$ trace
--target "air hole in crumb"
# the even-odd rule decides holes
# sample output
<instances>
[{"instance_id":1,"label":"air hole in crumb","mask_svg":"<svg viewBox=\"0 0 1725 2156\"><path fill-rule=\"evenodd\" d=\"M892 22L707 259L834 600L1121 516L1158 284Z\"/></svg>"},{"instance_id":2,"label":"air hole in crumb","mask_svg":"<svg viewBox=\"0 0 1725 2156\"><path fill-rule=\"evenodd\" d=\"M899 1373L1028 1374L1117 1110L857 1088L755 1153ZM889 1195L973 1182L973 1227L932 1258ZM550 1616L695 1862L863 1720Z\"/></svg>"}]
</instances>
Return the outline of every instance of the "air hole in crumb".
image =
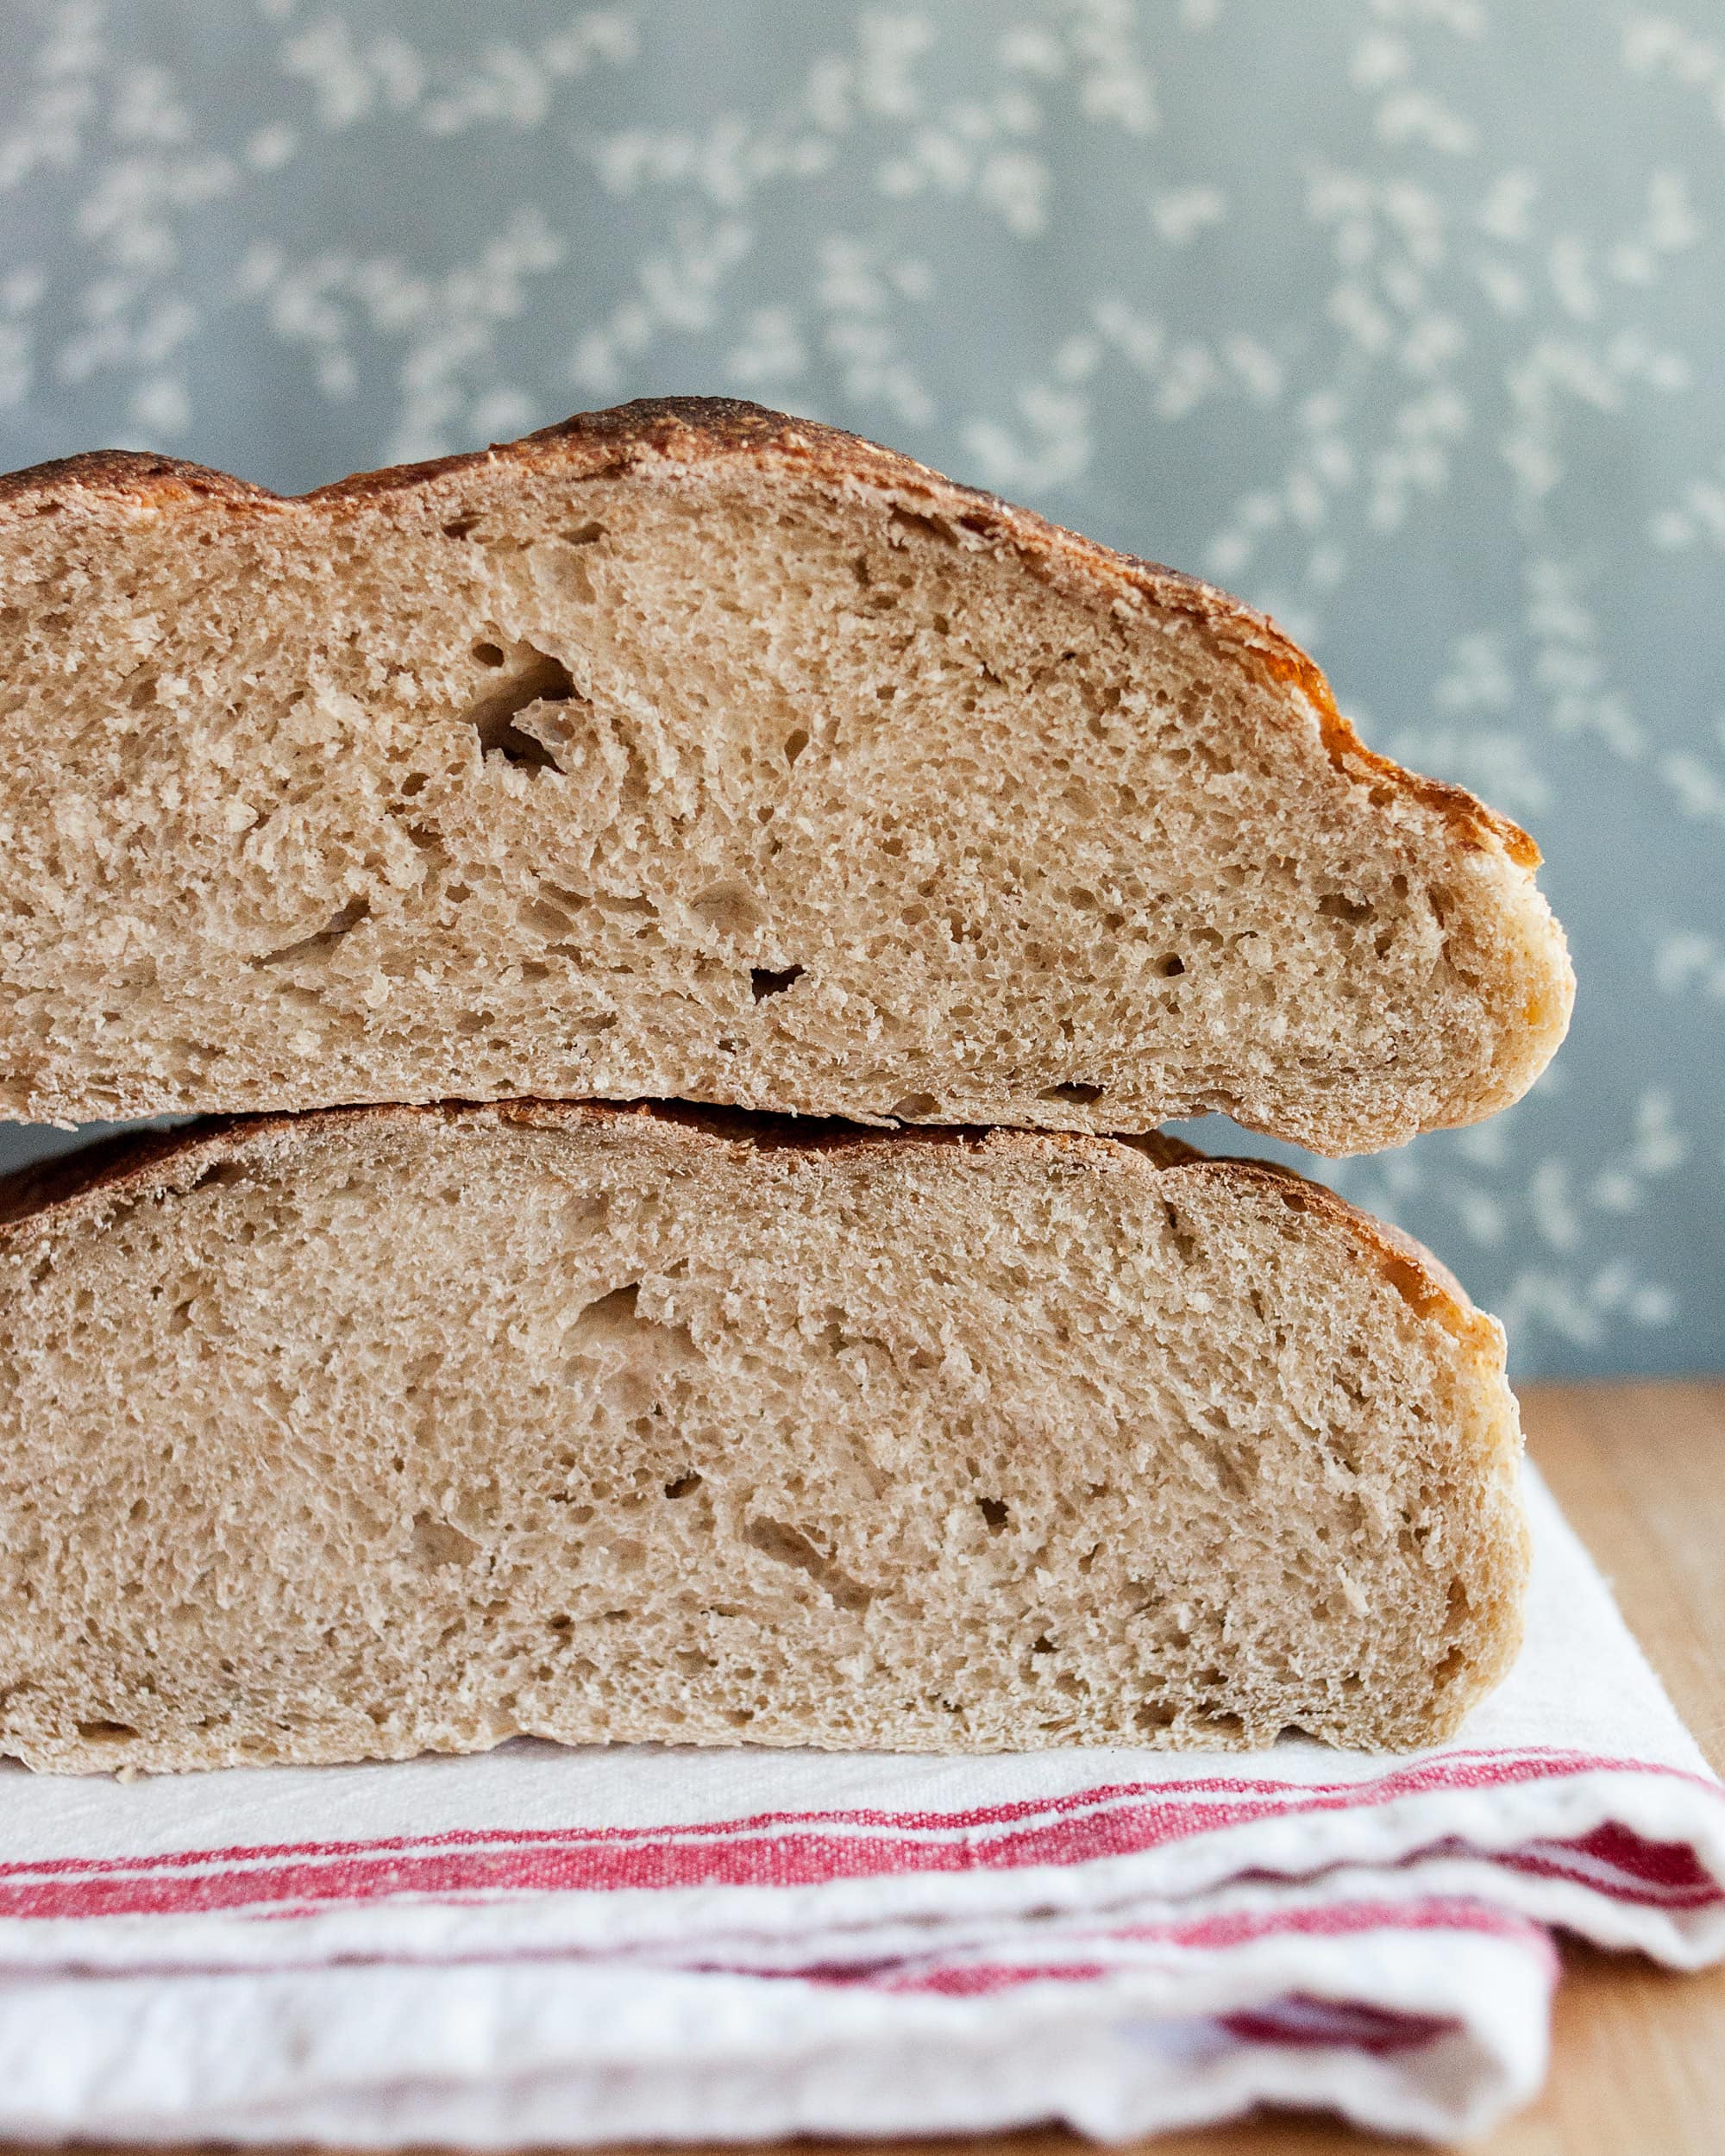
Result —
<instances>
[{"instance_id":1,"label":"air hole in crumb","mask_svg":"<svg viewBox=\"0 0 1725 2156\"><path fill-rule=\"evenodd\" d=\"M1031 1652L1034 1655L1041 1656L1053 1653L1055 1650L1054 1644L1045 1633L1039 1634L1032 1644Z\"/></svg>"},{"instance_id":2,"label":"air hole in crumb","mask_svg":"<svg viewBox=\"0 0 1725 2156\"><path fill-rule=\"evenodd\" d=\"M848 1576L804 1533L785 1523L765 1518L750 1520L743 1536L746 1545L776 1562L800 1570L839 1607L856 1612L867 1608L872 1597L869 1590Z\"/></svg>"},{"instance_id":3,"label":"air hole in crumb","mask_svg":"<svg viewBox=\"0 0 1725 2156\"><path fill-rule=\"evenodd\" d=\"M1007 1526L1010 1516L1008 1506L1001 1500L983 1497L977 1500L977 1506L991 1534L1000 1532Z\"/></svg>"},{"instance_id":4,"label":"air hole in crumb","mask_svg":"<svg viewBox=\"0 0 1725 2156\"><path fill-rule=\"evenodd\" d=\"M1369 900L1353 901L1339 892L1327 894L1320 900L1317 911L1320 916L1356 925L1374 917L1375 908Z\"/></svg>"},{"instance_id":5,"label":"air hole in crumb","mask_svg":"<svg viewBox=\"0 0 1725 2156\"><path fill-rule=\"evenodd\" d=\"M1079 1105L1092 1105L1101 1098L1104 1089L1101 1085L1078 1081L1063 1081L1043 1089L1038 1097L1048 1101L1062 1101Z\"/></svg>"},{"instance_id":6,"label":"air hole in crumb","mask_svg":"<svg viewBox=\"0 0 1725 2156\"><path fill-rule=\"evenodd\" d=\"M1186 968L1181 957L1176 954L1167 954L1157 962L1157 970L1163 977L1172 978L1184 974Z\"/></svg>"},{"instance_id":7,"label":"air hole in crumb","mask_svg":"<svg viewBox=\"0 0 1725 2156\"><path fill-rule=\"evenodd\" d=\"M133 1726L113 1720L101 1719L78 1722L76 1726L79 1737L89 1742L120 1744L135 1740L139 1735L138 1730Z\"/></svg>"},{"instance_id":8,"label":"air hole in crumb","mask_svg":"<svg viewBox=\"0 0 1725 2156\"><path fill-rule=\"evenodd\" d=\"M224 1188L243 1183L249 1180L248 1169L240 1162L225 1161L218 1163L200 1173L192 1182L186 1186L182 1194L186 1196L206 1188Z\"/></svg>"},{"instance_id":9,"label":"air hole in crumb","mask_svg":"<svg viewBox=\"0 0 1725 2156\"><path fill-rule=\"evenodd\" d=\"M780 970L756 968L750 970L750 984L753 999L756 1004L787 991L803 975L805 969L799 964Z\"/></svg>"},{"instance_id":10,"label":"air hole in crumb","mask_svg":"<svg viewBox=\"0 0 1725 2156\"><path fill-rule=\"evenodd\" d=\"M687 1326L667 1315L656 1318L639 1309L640 1283L631 1281L580 1309L568 1335L574 1351L590 1356L594 1350L622 1351L628 1365L621 1382L624 1387L624 1412L633 1414L648 1407L651 1395L649 1372L668 1374L680 1366L693 1367L702 1358Z\"/></svg>"},{"instance_id":11,"label":"air hole in crumb","mask_svg":"<svg viewBox=\"0 0 1725 2156\"><path fill-rule=\"evenodd\" d=\"M605 528L599 523L590 521L561 534L566 543L577 547L593 544L605 536Z\"/></svg>"},{"instance_id":12,"label":"air hole in crumb","mask_svg":"<svg viewBox=\"0 0 1725 2156\"><path fill-rule=\"evenodd\" d=\"M726 879L706 888L691 902L691 909L713 932L736 941L751 937L768 924L768 909L746 883L736 879Z\"/></svg>"},{"instance_id":13,"label":"air hole in crumb","mask_svg":"<svg viewBox=\"0 0 1725 2156\"><path fill-rule=\"evenodd\" d=\"M576 1321L577 1329L586 1335L608 1335L625 1338L639 1320L637 1312L640 1282L632 1281L588 1304L580 1313Z\"/></svg>"},{"instance_id":14,"label":"air hole in crumb","mask_svg":"<svg viewBox=\"0 0 1725 2156\"><path fill-rule=\"evenodd\" d=\"M809 736L806 730L800 728L794 730L786 739L784 745L784 753L787 763L793 766L808 744Z\"/></svg>"},{"instance_id":15,"label":"air hole in crumb","mask_svg":"<svg viewBox=\"0 0 1725 2156\"><path fill-rule=\"evenodd\" d=\"M954 535L946 524L934 517L895 505L889 511L890 523L897 530L950 544Z\"/></svg>"},{"instance_id":16,"label":"air hole in crumb","mask_svg":"<svg viewBox=\"0 0 1725 2156\"><path fill-rule=\"evenodd\" d=\"M453 540L464 540L469 536L480 521L477 513L458 517L442 525L442 529L443 536Z\"/></svg>"},{"instance_id":17,"label":"air hole in crumb","mask_svg":"<svg viewBox=\"0 0 1725 2156\"><path fill-rule=\"evenodd\" d=\"M691 1472L666 1483L663 1487L665 1497L676 1501L691 1495L702 1487L703 1478L698 1472Z\"/></svg>"},{"instance_id":18,"label":"air hole in crumb","mask_svg":"<svg viewBox=\"0 0 1725 2156\"><path fill-rule=\"evenodd\" d=\"M605 1226L610 1215L611 1200L608 1193L600 1190L584 1192L570 1199L561 1213L561 1224L566 1233L583 1235L597 1233Z\"/></svg>"},{"instance_id":19,"label":"air hole in crumb","mask_svg":"<svg viewBox=\"0 0 1725 2156\"><path fill-rule=\"evenodd\" d=\"M416 1514L412 1522L411 1554L417 1563L430 1566L465 1564L479 1553L479 1545L457 1529L426 1513Z\"/></svg>"},{"instance_id":20,"label":"air hole in crumb","mask_svg":"<svg viewBox=\"0 0 1725 2156\"><path fill-rule=\"evenodd\" d=\"M323 930L251 960L254 968L272 967L321 954L338 943L344 937L370 916L369 902L364 896L351 900L332 917Z\"/></svg>"},{"instance_id":21,"label":"air hole in crumb","mask_svg":"<svg viewBox=\"0 0 1725 2156\"><path fill-rule=\"evenodd\" d=\"M1223 1739L1239 1739L1245 1735L1245 1726L1242 1720L1236 1713L1217 1710L1205 1712L1195 1718L1202 1727Z\"/></svg>"},{"instance_id":22,"label":"air hole in crumb","mask_svg":"<svg viewBox=\"0 0 1725 2156\"><path fill-rule=\"evenodd\" d=\"M1197 1262L1200 1254L1197 1238L1186 1225L1176 1207L1167 1200L1164 1200L1164 1219L1170 1238L1183 1263L1189 1265Z\"/></svg>"},{"instance_id":23,"label":"air hole in crumb","mask_svg":"<svg viewBox=\"0 0 1725 2156\"><path fill-rule=\"evenodd\" d=\"M895 1117L906 1120L916 1120L931 1117L938 1112L939 1103L936 1096L925 1092L918 1092L906 1094L894 1104L890 1112Z\"/></svg>"},{"instance_id":24,"label":"air hole in crumb","mask_svg":"<svg viewBox=\"0 0 1725 2156\"><path fill-rule=\"evenodd\" d=\"M1134 1727L1143 1733L1152 1733L1170 1727L1176 1718L1174 1709L1161 1702L1145 1702L1137 1708L1133 1716Z\"/></svg>"},{"instance_id":25,"label":"air hole in crumb","mask_svg":"<svg viewBox=\"0 0 1725 2156\"><path fill-rule=\"evenodd\" d=\"M459 716L478 733L483 755L533 768L556 768L555 758L542 740L515 723L537 705L566 703L577 695L572 676L561 661L529 645L510 677L493 692L474 701ZM506 654L494 642L480 642L473 646L474 656L489 669L504 667Z\"/></svg>"}]
</instances>

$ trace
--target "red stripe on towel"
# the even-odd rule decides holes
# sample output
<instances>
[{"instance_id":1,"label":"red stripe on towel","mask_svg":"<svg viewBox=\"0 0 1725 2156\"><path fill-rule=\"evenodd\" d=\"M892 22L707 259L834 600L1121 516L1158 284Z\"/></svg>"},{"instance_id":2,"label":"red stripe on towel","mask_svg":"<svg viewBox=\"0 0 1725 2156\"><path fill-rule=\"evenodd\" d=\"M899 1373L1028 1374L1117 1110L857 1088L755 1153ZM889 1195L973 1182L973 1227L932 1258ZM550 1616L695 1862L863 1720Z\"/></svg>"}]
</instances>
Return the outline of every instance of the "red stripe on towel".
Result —
<instances>
[{"instance_id":1,"label":"red stripe on towel","mask_svg":"<svg viewBox=\"0 0 1725 2156\"><path fill-rule=\"evenodd\" d=\"M1450 1754L1360 1783L1314 1785L1216 1777L1186 1783L1108 1785L1060 1797L948 1813L766 1813L720 1821L632 1827L463 1831L425 1837L229 1847L131 1858L59 1858L0 1864L0 1917L53 1919L247 1910L285 1915L399 1896L435 1899L556 1892L672 1890L706 1886L805 1886L849 1879L1073 1865L1131 1855L1259 1820L1371 1808L1433 1790L1490 1789L1596 1772L1678 1773L1588 1754ZM1725 1896L1688 1847L1647 1841L1610 1824L1571 1844L1551 1844L1497 1860L1572 1875L1621 1897L1700 1906ZM1725 1799L1717 1785L1680 1776Z\"/></svg>"}]
</instances>

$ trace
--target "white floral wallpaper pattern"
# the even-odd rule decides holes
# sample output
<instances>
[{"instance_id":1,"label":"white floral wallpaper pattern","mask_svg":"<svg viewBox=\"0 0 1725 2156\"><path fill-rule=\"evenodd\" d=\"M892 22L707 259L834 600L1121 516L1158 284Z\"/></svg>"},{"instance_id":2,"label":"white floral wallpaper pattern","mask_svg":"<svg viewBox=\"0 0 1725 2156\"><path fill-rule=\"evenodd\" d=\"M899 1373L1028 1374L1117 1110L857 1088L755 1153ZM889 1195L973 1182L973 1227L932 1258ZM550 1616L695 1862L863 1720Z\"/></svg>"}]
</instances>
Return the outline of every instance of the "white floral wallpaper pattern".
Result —
<instances>
[{"instance_id":1,"label":"white floral wallpaper pattern","mask_svg":"<svg viewBox=\"0 0 1725 2156\"><path fill-rule=\"evenodd\" d=\"M1321 1173L1429 1240L1509 1325L1522 1372L1725 1366L1725 9L1691 0L928 0L922 5L809 0L5 0L0 9L0 461L16 465L107 443L162 448L297 491L362 466L478 445L594 404L668 389L740 393L850 425L1132 549L1213 576L1270 609L1314 649L1374 745L1482 791L1540 837L1583 984L1571 1042L1533 1097L1491 1125Z\"/></svg>"}]
</instances>

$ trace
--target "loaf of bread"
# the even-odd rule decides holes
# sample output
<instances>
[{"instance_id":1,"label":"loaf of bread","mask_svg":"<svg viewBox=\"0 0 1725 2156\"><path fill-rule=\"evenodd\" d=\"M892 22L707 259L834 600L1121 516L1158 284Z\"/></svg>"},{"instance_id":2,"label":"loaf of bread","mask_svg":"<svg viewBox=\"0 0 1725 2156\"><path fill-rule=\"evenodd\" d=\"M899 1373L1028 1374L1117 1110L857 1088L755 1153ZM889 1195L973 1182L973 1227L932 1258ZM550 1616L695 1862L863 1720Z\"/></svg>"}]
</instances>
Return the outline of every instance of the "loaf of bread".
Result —
<instances>
[{"instance_id":1,"label":"loaf of bread","mask_svg":"<svg viewBox=\"0 0 1725 2156\"><path fill-rule=\"evenodd\" d=\"M767 1119L529 1102L334 1111L119 1141L11 1186L0 1250L0 1752L53 1770L179 1769L479 1750L511 1736L965 1751L1095 1743L1240 1748L1301 1730L1349 1745L1407 1747L1444 1737L1512 1656L1524 1569L1516 1420L1497 1329L1421 1250L1284 1170L1202 1156L1172 1142L1027 1133L818 1131Z\"/></svg>"},{"instance_id":2,"label":"loaf of bread","mask_svg":"<svg viewBox=\"0 0 1725 2156\"><path fill-rule=\"evenodd\" d=\"M1525 1091L1564 1033L1571 987L1562 938L1534 883L1532 842L1462 791L1411 775L1361 747L1315 667L1270 622L1207 586L1110 551L850 436L743 404L688 399L593 414L492 453L361 477L292 501L197 467L126 453L80 457L0 480L0 1114L63 1120L462 1097L667 1098L871 1119L1133 1131L1210 1108L1331 1154L1367 1150L1490 1114Z\"/></svg>"}]
</instances>

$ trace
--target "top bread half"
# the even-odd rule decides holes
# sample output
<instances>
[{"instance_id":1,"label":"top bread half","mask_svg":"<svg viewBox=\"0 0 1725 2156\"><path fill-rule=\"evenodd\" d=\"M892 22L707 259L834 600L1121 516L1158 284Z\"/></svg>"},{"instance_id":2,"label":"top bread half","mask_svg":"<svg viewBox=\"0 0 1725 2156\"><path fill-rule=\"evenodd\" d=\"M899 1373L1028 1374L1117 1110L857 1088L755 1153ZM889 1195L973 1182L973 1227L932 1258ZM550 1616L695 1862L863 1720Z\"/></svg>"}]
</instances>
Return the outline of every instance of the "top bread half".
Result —
<instances>
[{"instance_id":1,"label":"top bread half","mask_svg":"<svg viewBox=\"0 0 1725 2156\"><path fill-rule=\"evenodd\" d=\"M585 417L491 453L362 476L294 500L170 460L103 452L0 480L0 1115L58 1120L511 1096L666 1098L858 1119L1132 1132L1207 1109L1336 1156L1490 1115L1526 1090L1563 1037L1572 987L1562 937L1534 885L1533 843L1463 791L1412 775L1363 748L1314 664L1268 620L1208 586L1105 548L854 437L743 404L670 399Z\"/></svg>"}]
</instances>

